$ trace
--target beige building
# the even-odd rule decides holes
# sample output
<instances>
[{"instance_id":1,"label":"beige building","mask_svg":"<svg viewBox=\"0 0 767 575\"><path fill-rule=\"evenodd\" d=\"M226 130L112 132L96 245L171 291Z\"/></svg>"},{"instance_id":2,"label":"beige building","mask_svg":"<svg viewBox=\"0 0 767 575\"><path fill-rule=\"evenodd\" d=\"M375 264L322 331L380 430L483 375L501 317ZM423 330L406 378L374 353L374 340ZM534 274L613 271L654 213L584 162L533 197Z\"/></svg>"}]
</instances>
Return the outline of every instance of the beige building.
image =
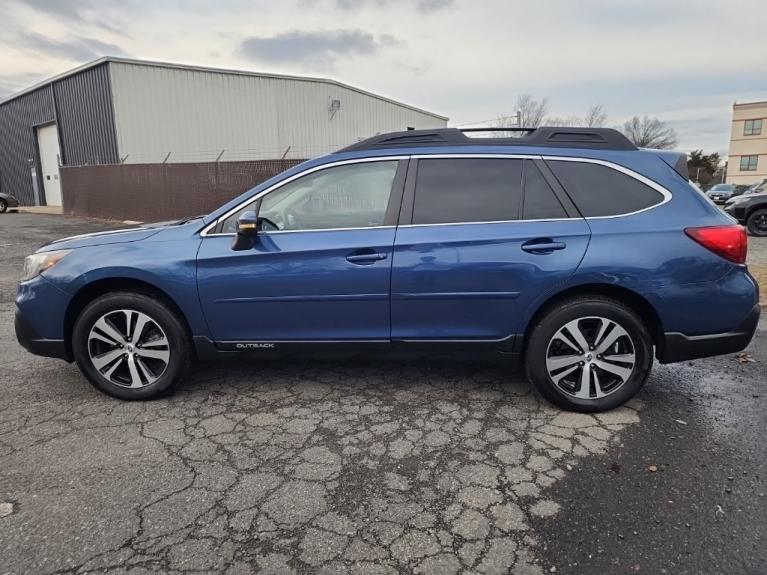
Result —
<instances>
[{"instance_id":1,"label":"beige building","mask_svg":"<svg viewBox=\"0 0 767 575\"><path fill-rule=\"evenodd\" d=\"M728 167L726 181L735 184L750 184L762 181L767 177L767 100L758 102L738 103L733 104L733 113Z\"/></svg>"}]
</instances>

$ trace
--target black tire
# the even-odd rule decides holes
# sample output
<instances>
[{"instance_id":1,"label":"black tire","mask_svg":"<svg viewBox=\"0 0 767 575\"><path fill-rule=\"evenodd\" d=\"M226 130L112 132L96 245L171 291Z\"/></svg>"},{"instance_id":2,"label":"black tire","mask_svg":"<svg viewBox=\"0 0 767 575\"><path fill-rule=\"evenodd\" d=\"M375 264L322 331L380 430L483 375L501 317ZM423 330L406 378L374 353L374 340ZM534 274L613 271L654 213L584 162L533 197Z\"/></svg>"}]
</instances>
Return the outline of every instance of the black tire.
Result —
<instances>
[{"instance_id":1,"label":"black tire","mask_svg":"<svg viewBox=\"0 0 767 575\"><path fill-rule=\"evenodd\" d=\"M767 209L758 209L748 216L747 227L749 233L755 236L763 237L767 236Z\"/></svg>"},{"instance_id":2,"label":"black tire","mask_svg":"<svg viewBox=\"0 0 767 575\"><path fill-rule=\"evenodd\" d=\"M105 393L124 400L148 400L168 394L183 377L189 367L193 357L191 341L183 321L172 308L159 298L142 293L124 291L110 293L94 300L87 305L76 320L72 335L72 345L74 357L81 371L92 385ZM155 336L155 343L165 338L167 345L161 346L161 351L169 351L169 357L162 371L157 369L158 378L150 383L145 366L154 360L145 360L139 378L147 383L141 387L129 387L127 382L121 385L104 376L103 372L109 372L108 366L100 371L95 367L91 358L91 349L101 343L97 340L89 340L89 336L96 323L103 317L112 318L125 313L120 310L131 310L147 316L153 321L143 330L154 330L162 336ZM115 380L126 371L131 378L135 372L128 370L128 360L124 359L125 365L118 368ZM140 356L141 342L131 344L130 351ZM152 342L146 342L148 350ZM123 334L125 329L117 329ZM137 362L132 367L137 370ZM112 351L117 351L113 345Z\"/></svg>"},{"instance_id":3,"label":"black tire","mask_svg":"<svg viewBox=\"0 0 767 575\"><path fill-rule=\"evenodd\" d=\"M0 198L0 213L4 213L7 211L8 205L6 201L4 199Z\"/></svg>"},{"instance_id":4,"label":"black tire","mask_svg":"<svg viewBox=\"0 0 767 575\"><path fill-rule=\"evenodd\" d=\"M615 300L603 296L596 295L578 297L561 302L542 315L531 328L526 350L526 372L529 379L545 398L562 409L584 413L606 411L622 405L639 391L649 376L653 359L653 342L647 328L634 311ZM575 397L575 391L567 392L555 383L546 366L550 343L554 346L553 340L558 331L571 321L592 317L605 318L623 328L630 338L629 343L633 348L635 360L631 374L622 384L616 386L603 397L595 397L588 399ZM588 355L588 362L593 361L588 349L583 352ZM554 377L560 375L563 371L554 371ZM595 384L589 384L591 389L596 389ZM586 368L575 367L577 371Z\"/></svg>"}]
</instances>

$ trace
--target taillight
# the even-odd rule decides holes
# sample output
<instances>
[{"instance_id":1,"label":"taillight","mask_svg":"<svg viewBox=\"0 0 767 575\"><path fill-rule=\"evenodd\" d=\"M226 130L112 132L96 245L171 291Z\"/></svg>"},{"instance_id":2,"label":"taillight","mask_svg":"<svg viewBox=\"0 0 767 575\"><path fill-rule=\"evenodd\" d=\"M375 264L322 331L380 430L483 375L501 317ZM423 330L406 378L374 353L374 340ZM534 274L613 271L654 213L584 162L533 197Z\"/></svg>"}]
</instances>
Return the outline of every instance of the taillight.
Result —
<instances>
[{"instance_id":1,"label":"taillight","mask_svg":"<svg viewBox=\"0 0 767 575\"><path fill-rule=\"evenodd\" d=\"M746 262L747 250L747 235L745 230L742 226L736 225L729 225L725 226L702 227L696 228L686 228L685 233L694 240L706 248L724 258L734 263L743 264Z\"/></svg>"}]
</instances>

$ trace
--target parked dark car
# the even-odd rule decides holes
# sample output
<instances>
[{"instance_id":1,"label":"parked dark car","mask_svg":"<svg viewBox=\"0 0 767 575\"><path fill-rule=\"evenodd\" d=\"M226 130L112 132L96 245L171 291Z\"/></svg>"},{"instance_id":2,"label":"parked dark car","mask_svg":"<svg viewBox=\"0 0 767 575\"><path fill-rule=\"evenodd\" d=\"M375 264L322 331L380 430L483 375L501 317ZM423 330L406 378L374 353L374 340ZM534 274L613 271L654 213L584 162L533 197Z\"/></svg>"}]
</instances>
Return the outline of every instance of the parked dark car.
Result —
<instances>
[{"instance_id":1,"label":"parked dark car","mask_svg":"<svg viewBox=\"0 0 767 575\"><path fill-rule=\"evenodd\" d=\"M716 203L723 204L735 195L735 186L731 184L717 184L710 189L707 193L707 196Z\"/></svg>"},{"instance_id":2,"label":"parked dark car","mask_svg":"<svg viewBox=\"0 0 767 575\"><path fill-rule=\"evenodd\" d=\"M5 213L9 209L18 208L19 204L18 200L13 196L9 194L0 192L0 213Z\"/></svg>"},{"instance_id":3,"label":"parked dark car","mask_svg":"<svg viewBox=\"0 0 767 575\"><path fill-rule=\"evenodd\" d=\"M747 228L749 233L756 236L767 236L767 191L757 191L753 193L747 193L732 199L727 202L724 207L725 211L736 219Z\"/></svg>"},{"instance_id":4,"label":"parked dark car","mask_svg":"<svg viewBox=\"0 0 767 575\"><path fill-rule=\"evenodd\" d=\"M748 187L744 194L753 194L763 192L767 192L767 177L761 181L753 184Z\"/></svg>"},{"instance_id":5,"label":"parked dark car","mask_svg":"<svg viewBox=\"0 0 767 575\"><path fill-rule=\"evenodd\" d=\"M109 395L132 400L155 398L183 380L190 361L247 352L263 356L366 351L376 357L389 352L486 354L506 362L521 362L542 395L563 408L586 412L611 410L631 398L646 382L655 356L662 364L740 351L750 343L760 316L758 289L746 266L747 233L688 183L686 155L638 148L623 135L612 129L538 128L518 138L473 138L456 129L421 130L380 135L296 167L265 182L205 216L161 226L86 235L52 242L27 258L17 297L16 333L20 342L33 353L77 362L87 380Z\"/></svg>"}]
</instances>

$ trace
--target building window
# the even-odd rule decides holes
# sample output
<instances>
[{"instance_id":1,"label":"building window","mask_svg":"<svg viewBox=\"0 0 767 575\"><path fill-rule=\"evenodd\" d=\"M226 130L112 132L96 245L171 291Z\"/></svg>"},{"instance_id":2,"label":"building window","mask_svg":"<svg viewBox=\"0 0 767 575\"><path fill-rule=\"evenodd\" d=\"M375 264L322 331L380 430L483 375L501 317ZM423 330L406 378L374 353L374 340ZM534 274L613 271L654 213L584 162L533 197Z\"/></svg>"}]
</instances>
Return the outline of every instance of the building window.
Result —
<instances>
[{"instance_id":1,"label":"building window","mask_svg":"<svg viewBox=\"0 0 767 575\"><path fill-rule=\"evenodd\" d=\"M760 135L762 131L763 119L755 119L753 120L746 120L744 123L744 135L747 136Z\"/></svg>"},{"instance_id":2,"label":"building window","mask_svg":"<svg viewBox=\"0 0 767 575\"><path fill-rule=\"evenodd\" d=\"M750 155L746 156L741 156L740 161L740 171L756 171L757 167L758 159L758 155Z\"/></svg>"}]
</instances>

